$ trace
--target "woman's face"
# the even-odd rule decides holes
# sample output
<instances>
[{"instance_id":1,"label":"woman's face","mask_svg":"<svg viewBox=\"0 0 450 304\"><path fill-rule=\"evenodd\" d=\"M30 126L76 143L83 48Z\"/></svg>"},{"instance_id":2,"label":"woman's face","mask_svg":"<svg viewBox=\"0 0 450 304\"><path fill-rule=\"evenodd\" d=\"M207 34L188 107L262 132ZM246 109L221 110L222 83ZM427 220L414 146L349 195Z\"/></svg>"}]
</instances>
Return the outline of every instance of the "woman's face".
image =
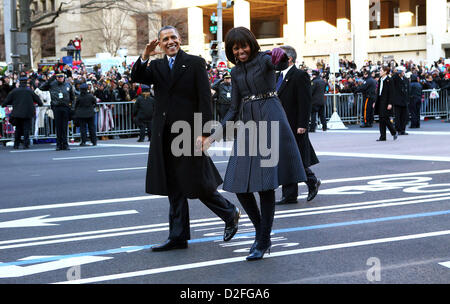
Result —
<instances>
[{"instance_id":1,"label":"woman's face","mask_svg":"<svg viewBox=\"0 0 450 304\"><path fill-rule=\"evenodd\" d=\"M245 45L239 45L235 44L233 47L233 54L235 58L241 62L245 62L249 59L251 52L250 46L246 43Z\"/></svg>"}]
</instances>

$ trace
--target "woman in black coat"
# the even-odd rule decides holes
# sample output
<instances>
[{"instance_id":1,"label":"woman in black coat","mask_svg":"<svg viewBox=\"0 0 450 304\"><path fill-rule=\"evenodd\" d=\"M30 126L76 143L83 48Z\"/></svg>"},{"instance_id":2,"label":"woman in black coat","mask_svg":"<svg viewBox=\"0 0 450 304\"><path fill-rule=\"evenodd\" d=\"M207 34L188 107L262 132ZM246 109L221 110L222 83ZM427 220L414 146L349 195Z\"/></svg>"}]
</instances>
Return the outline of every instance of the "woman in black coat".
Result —
<instances>
[{"instance_id":1,"label":"woman in black coat","mask_svg":"<svg viewBox=\"0 0 450 304\"><path fill-rule=\"evenodd\" d=\"M397 138L397 133L395 129L390 120L390 116L392 116L392 112L393 98L394 94L392 80L389 75L390 71L390 67L384 66L380 72L380 80L378 81L377 94L377 100L375 106L375 114L379 114L379 122L380 138L376 141L386 141L386 127L388 128L395 141Z\"/></svg>"},{"instance_id":2,"label":"woman in black coat","mask_svg":"<svg viewBox=\"0 0 450 304\"><path fill-rule=\"evenodd\" d=\"M234 145L225 176L223 189L237 194L238 199L247 213L255 228L255 241L246 260L255 260L263 258L265 253L271 246L270 236L275 212L275 191L280 185L296 183L306 181L306 176L301 157L298 147L284 110L276 93L275 70L285 70L288 66L288 57L282 49L276 48L269 52L260 52L260 48L256 39L252 32L243 27L237 27L229 31L225 40L227 59L236 65L231 71L232 79L232 103L230 109L221 123L223 129L230 122L235 122L242 113L242 119L246 125L238 128ZM203 150L207 149L210 144L221 137L221 129L216 132L204 142ZM255 197L254 192L259 192L261 210L259 210ZM267 146L272 150L268 156L263 150Z\"/></svg>"},{"instance_id":3,"label":"woman in black coat","mask_svg":"<svg viewBox=\"0 0 450 304\"><path fill-rule=\"evenodd\" d=\"M149 142L151 139L151 128L153 113L154 102L155 104L154 98L150 94L150 87L146 85L141 85L142 93L137 98L133 108L133 114L136 123L140 129L140 136L137 142L143 142L145 138L146 129L147 130L148 140Z\"/></svg>"},{"instance_id":4,"label":"woman in black coat","mask_svg":"<svg viewBox=\"0 0 450 304\"><path fill-rule=\"evenodd\" d=\"M80 95L75 103L75 117L78 121L80 125L81 141L80 146L86 146L87 136L87 130L86 126L88 126L90 138L92 145L96 147L97 141L96 128L94 119L95 115L95 111L96 99L92 94L88 93L88 85L84 83L80 87Z\"/></svg>"}]
</instances>

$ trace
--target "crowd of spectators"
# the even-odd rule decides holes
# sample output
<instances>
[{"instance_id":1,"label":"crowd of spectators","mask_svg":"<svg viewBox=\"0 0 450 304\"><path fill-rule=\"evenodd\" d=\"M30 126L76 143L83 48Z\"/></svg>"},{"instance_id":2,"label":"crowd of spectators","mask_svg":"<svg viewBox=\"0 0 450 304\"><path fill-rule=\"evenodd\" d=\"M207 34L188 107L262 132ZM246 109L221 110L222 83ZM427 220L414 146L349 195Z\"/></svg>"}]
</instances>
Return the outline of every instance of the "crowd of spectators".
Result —
<instances>
[{"instance_id":1,"label":"crowd of spectators","mask_svg":"<svg viewBox=\"0 0 450 304\"><path fill-rule=\"evenodd\" d=\"M333 78L328 64L321 60L316 63L316 67L308 67L303 64L299 65L311 75L313 70L318 70L321 76L328 84L326 93L354 93L360 85L364 84L363 71L369 71L372 77L377 81L380 77L380 70L385 65L390 66L392 74L398 71L404 71L406 79L411 79L411 76L418 77L421 84L424 90L435 89L448 89L450 86L450 64L445 64L444 57L430 65L425 65L422 63L416 63L411 60L406 61L401 59L399 63L394 59L388 62L376 61L378 62L367 61L364 66L358 70L354 62L344 59L340 59L339 64L339 73L336 73L335 87L333 91Z\"/></svg>"}]
</instances>

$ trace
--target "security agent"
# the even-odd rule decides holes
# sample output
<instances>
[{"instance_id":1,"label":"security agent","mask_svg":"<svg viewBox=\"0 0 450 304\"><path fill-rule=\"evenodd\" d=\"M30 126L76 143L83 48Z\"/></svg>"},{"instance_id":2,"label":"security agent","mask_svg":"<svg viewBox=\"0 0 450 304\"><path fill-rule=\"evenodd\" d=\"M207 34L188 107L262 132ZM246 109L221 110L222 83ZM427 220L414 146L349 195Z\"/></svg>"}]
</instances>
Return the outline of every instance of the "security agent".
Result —
<instances>
[{"instance_id":1,"label":"security agent","mask_svg":"<svg viewBox=\"0 0 450 304\"><path fill-rule=\"evenodd\" d=\"M374 105L376 101L376 95L377 83L372 77L370 72L365 69L363 73L364 79L363 84L357 88L356 93L363 93L363 116L364 122L359 126L362 128L371 128L373 124L374 116Z\"/></svg>"},{"instance_id":2,"label":"security agent","mask_svg":"<svg viewBox=\"0 0 450 304\"><path fill-rule=\"evenodd\" d=\"M68 121L70 120L70 115L71 107L74 101L75 97L73 87L69 83L65 82L65 74L60 73L52 77L40 87L40 90L50 92L51 100L51 107L54 113L54 117L57 137L56 142L57 145L56 150L70 150L68 145L67 136Z\"/></svg>"},{"instance_id":3,"label":"security agent","mask_svg":"<svg viewBox=\"0 0 450 304\"><path fill-rule=\"evenodd\" d=\"M4 107L10 105L14 106L10 117L13 118L12 124L16 126L15 133L14 149L18 149L20 144L22 134L24 138L24 149L28 149L30 144L29 137L32 125L32 119L35 115L35 108L34 103L36 103L40 106L44 106L40 99L31 89L27 88L27 77L19 77L20 84L19 87L11 91L2 105Z\"/></svg>"}]
</instances>

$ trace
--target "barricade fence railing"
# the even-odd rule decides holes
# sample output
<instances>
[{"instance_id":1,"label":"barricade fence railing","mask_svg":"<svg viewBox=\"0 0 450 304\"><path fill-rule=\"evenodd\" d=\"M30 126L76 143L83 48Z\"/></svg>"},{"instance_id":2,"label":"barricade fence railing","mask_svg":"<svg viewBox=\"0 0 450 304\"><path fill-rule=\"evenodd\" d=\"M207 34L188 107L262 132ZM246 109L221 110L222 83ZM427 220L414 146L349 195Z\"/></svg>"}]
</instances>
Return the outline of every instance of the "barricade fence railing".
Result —
<instances>
[{"instance_id":1,"label":"barricade fence railing","mask_svg":"<svg viewBox=\"0 0 450 304\"><path fill-rule=\"evenodd\" d=\"M97 136L134 135L139 135L139 128L134 121L132 113L133 111L134 101L125 101L127 102L98 103L96 107L95 118L95 124L97 127ZM360 123L363 118L363 106L364 102L362 93L356 94L347 93L343 94L336 94L336 98L331 94L326 94L325 113L326 119L329 120L333 114L336 100L336 111L344 123ZM438 90L424 90L422 96L421 116L426 117L446 117L446 120L450 122L450 104L447 90ZM49 106L36 107L36 118L33 119L31 139L47 139L56 138L55 126L53 116ZM14 133L15 129L9 122L9 117L12 107L7 107L3 109L0 118L0 141L10 141L14 139ZM69 139L79 138L81 136L79 127L76 120L69 121L68 136ZM213 103L213 119L218 120L216 105L217 104ZM374 120L378 120L377 115Z\"/></svg>"}]
</instances>

